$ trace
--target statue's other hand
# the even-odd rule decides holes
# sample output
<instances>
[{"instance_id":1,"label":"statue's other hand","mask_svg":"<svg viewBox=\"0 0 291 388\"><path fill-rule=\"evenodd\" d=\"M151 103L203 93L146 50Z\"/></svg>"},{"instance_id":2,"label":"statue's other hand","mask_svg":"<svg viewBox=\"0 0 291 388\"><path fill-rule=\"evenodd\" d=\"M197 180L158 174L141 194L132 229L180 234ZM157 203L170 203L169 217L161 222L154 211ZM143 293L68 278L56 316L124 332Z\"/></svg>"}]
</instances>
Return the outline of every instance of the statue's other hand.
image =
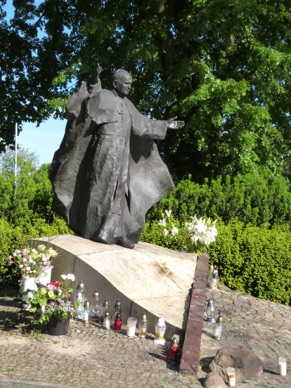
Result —
<instances>
[{"instance_id":1,"label":"statue's other hand","mask_svg":"<svg viewBox=\"0 0 291 388\"><path fill-rule=\"evenodd\" d=\"M177 121L176 118L178 117L173 117L175 118L172 118L168 120L167 119L168 128L171 129L179 129L183 127L184 127L185 123L184 121Z\"/></svg>"}]
</instances>

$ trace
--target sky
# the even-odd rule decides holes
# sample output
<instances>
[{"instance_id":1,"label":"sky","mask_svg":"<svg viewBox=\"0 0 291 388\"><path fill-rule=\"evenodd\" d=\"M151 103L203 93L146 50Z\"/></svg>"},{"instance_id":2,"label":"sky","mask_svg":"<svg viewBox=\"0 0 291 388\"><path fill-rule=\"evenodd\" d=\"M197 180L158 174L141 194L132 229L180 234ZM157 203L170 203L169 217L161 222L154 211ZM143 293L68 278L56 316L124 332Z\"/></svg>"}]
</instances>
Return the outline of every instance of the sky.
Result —
<instances>
[{"instance_id":1,"label":"sky","mask_svg":"<svg viewBox=\"0 0 291 388\"><path fill-rule=\"evenodd\" d=\"M38 158L39 164L41 165L45 163L51 163L53 158L54 153L59 147L65 132L66 120L56 120L52 118L43 123L38 127L32 123L23 123L23 129L20 133L18 137L18 143L19 147L27 149L35 154Z\"/></svg>"}]
</instances>

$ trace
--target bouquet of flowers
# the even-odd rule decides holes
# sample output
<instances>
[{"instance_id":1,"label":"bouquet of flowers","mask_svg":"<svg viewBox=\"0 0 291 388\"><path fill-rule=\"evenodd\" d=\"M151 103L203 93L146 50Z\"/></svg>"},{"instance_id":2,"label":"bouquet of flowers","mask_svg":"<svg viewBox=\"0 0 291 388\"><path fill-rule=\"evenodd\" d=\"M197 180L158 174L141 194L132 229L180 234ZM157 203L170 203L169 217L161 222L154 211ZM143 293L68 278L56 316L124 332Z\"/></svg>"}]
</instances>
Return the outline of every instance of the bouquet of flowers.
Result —
<instances>
[{"instance_id":1,"label":"bouquet of flowers","mask_svg":"<svg viewBox=\"0 0 291 388\"><path fill-rule=\"evenodd\" d=\"M8 257L9 264L16 264L23 278L24 277L37 277L49 267L51 263L51 259L57 256L59 254L53 249L42 244L35 248L27 247L21 250L16 249L13 254L13 255Z\"/></svg>"},{"instance_id":2,"label":"bouquet of flowers","mask_svg":"<svg viewBox=\"0 0 291 388\"><path fill-rule=\"evenodd\" d=\"M55 281L44 286L39 283L37 290L33 292L32 297L27 300L27 303L31 306L29 310L30 312L38 314L38 320L40 323L47 322L53 317L55 320L60 321L70 318L74 318L77 314L79 304L78 300L74 302L70 300L73 290L71 283L75 280L75 276L72 273L67 275L61 275L62 281Z\"/></svg>"},{"instance_id":3,"label":"bouquet of flowers","mask_svg":"<svg viewBox=\"0 0 291 388\"><path fill-rule=\"evenodd\" d=\"M188 251L197 253L200 256L203 251L204 246L208 245L216 240L217 234L216 221L217 220L213 221L209 218L197 218L196 215L190 217L189 221L184 223L180 229L176 226L174 221L171 215L172 211L170 210L166 210L166 215L158 224L164 227L163 232L164 238L169 239L175 239L180 242L183 241L186 246Z\"/></svg>"}]
</instances>

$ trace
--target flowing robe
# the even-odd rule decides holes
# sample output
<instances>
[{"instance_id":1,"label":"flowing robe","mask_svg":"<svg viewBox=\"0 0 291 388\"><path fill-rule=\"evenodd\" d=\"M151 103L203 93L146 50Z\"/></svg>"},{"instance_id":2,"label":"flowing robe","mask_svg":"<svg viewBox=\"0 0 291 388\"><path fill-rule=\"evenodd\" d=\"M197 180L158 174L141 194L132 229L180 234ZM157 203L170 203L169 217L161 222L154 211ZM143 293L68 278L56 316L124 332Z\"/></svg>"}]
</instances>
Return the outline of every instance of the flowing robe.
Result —
<instances>
[{"instance_id":1,"label":"flowing robe","mask_svg":"<svg viewBox=\"0 0 291 388\"><path fill-rule=\"evenodd\" d=\"M65 219L69 227L77 234L85 238L110 244L115 243L122 237L126 237L131 243L137 243L145 221L145 215L149 208L170 192L174 186L169 171L161 159L153 139L164 139L167 129L167 121L152 120L142 115L126 97L120 98L114 90L101 89L101 83L88 87L84 82L78 92L72 96L67 107L67 115L68 121L64 137L59 149L55 153L49 175L53 185L55 195L53 209Z\"/></svg>"}]
</instances>

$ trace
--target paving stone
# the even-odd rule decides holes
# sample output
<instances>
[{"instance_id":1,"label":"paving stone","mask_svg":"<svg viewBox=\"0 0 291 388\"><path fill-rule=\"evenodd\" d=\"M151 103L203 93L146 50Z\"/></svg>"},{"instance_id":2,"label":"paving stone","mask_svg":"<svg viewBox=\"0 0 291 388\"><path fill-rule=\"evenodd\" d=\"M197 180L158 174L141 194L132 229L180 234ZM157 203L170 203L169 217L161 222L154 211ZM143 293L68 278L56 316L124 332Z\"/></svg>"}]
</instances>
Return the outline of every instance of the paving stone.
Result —
<instances>
[{"instance_id":1,"label":"paving stone","mask_svg":"<svg viewBox=\"0 0 291 388\"><path fill-rule=\"evenodd\" d=\"M291 388L291 366L287 370L287 376L283 377L278 374L278 358L285 355L291 363L291 343L290 320L291 307L257 299L239 292L234 292L221 285L218 291L207 290L206 299L214 298L217 313L220 309L224 319L224 331L220 341L216 341L212 335L212 325L203 321L199 367L197 376L193 373L186 374L178 372L178 365L167 364L166 359L168 343L164 346L154 344L152 334L142 341L137 337L129 339L125 334L125 329L120 333L104 330L96 324L85 325L77 321L71 321L69 335L60 337L54 337L41 333L30 325L29 313L21 314L19 306L11 296L0 297L0 387L13 388L34 388L39 387L56 388L81 388L112 387L116 386L141 388L178 387L193 388L202 386L208 370L208 366L219 348L229 346L236 347L240 346L254 352L264 362L264 373L260 376L237 385L246 388Z\"/></svg>"}]
</instances>

